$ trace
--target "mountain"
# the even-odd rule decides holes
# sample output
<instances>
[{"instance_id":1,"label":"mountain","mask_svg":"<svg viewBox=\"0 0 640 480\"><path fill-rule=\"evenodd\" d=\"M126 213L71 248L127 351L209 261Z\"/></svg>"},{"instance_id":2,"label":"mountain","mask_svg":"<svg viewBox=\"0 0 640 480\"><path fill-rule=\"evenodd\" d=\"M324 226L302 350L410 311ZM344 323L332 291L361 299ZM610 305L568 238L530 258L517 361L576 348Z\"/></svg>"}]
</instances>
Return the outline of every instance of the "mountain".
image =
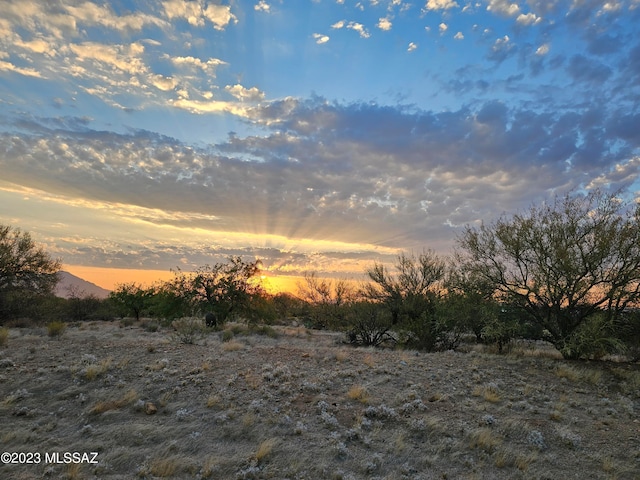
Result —
<instances>
[{"instance_id":1,"label":"mountain","mask_svg":"<svg viewBox=\"0 0 640 480\"><path fill-rule=\"evenodd\" d=\"M54 291L55 295L59 297L66 298L73 296L79 297L94 296L101 299L105 298L109 295L110 291L103 288L65 271L59 271L59 277L60 279Z\"/></svg>"}]
</instances>

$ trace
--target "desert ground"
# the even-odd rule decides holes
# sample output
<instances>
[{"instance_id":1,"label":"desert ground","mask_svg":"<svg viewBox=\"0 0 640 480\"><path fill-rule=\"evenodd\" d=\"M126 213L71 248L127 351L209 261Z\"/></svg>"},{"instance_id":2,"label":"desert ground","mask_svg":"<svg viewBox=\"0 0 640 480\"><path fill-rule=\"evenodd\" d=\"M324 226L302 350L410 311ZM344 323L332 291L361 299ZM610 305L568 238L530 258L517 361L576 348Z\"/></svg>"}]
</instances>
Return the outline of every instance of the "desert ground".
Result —
<instances>
[{"instance_id":1,"label":"desert ground","mask_svg":"<svg viewBox=\"0 0 640 480\"><path fill-rule=\"evenodd\" d=\"M522 343L505 356L492 353L484 347L468 344L459 352L426 353L389 349L353 348L342 343L344 335L292 326L276 326L265 335L243 332L237 324L234 332L210 332L194 344L181 343L171 328L149 328L149 324L113 321L70 324L61 336L49 337L45 327L11 328L5 345L0 347L0 449L11 463L0 464L0 479L64 478L71 479L125 479L142 478L213 479L640 479L640 365L620 362L567 362L546 345Z\"/></svg>"}]
</instances>

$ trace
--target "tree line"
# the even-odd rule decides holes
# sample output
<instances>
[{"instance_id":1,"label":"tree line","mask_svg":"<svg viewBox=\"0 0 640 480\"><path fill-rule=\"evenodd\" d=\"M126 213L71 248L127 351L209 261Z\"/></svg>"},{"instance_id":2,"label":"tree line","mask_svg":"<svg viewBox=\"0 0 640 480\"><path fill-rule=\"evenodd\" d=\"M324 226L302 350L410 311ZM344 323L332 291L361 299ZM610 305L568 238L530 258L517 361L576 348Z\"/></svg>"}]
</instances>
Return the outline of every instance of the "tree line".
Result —
<instances>
[{"instance_id":1,"label":"tree line","mask_svg":"<svg viewBox=\"0 0 640 480\"><path fill-rule=\"evenodd\" d=\"M150 317L168 321L187 316L206 316L208 327L219 328L229 320L270 323L290 317L311 327L343 330L347 341L355 345L379 346L390 345L429 351L457 348L462 341L472 340L495 345L500 352L518 338L547 340L566 358L598 358L610 353L624 353L635 359L640 359L640 206L613 194L594 192L586 194L571 194L533 207L523 213L502 216L492 223L468 226L458 235L452 255L443 257L430 250L399 254L393 267L374 262L365 272L367 280L358 286L346 280L321 278L316 272L306 273L296 294L268 295L259 282L260 260L246 262L240 257L230 257L227 262L203 266L192 272L175 271L173 279L146 288L133 283L119 285L105 301L77 295L65 300L52 297L60 264L34 243L29 234L12 227L0 226L0 323L25 318L39 320L56 315L67 320L124 317Z\"/></svg>"}]
</instances>

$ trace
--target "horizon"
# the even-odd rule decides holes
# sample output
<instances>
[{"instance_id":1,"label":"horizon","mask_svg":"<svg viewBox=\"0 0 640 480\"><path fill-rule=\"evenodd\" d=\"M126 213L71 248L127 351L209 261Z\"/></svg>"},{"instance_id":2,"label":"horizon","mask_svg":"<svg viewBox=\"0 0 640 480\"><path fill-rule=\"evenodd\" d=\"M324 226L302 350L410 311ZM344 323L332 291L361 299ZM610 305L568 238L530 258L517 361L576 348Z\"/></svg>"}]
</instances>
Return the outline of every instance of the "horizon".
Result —
<instances>
[{"instance_id":1,"label":"horizon","mask_svg":"<svg viewBox=\"0 0 640 480\"><path fill-rule=\"evenodd\" d=\"M186 0L95 2L79 0L48 2L6 0L0 26L0 222L28 231L55 258L84 270L97 282L119 283L225 261L230 256L262 260L272 282L283 283L311 271L329 278L360 278L374 261L391 266L399 253L430 249L447 256L465 225L476 226L569 192L620 191L630 199L640 200L640 0L616 0L607 2L482 0L477 2L434 0L411 3L400 0L233 1Z\"/></svg>"},{"instance_id":2,"label":"horizon","mask_svg":"<svg viewBox=\"0 0 640 480\"><path fill-rule=\"evenodd\" d=\"M119 285L132 283L147 288L160 282L164 282L174 278L174 273L170 271L156 270L140 270L121 268L112 268L71 265L64 264L61 269L79 278L106 290L113 291ZM264 272L266 278L261 278L261 283L267 293L271 294L284 293L296 294L298 289L298 283L304 280L302 276L273 275L269 272ZM346 280L358 281L354 278Z\"/></svg>"}]
</instances>

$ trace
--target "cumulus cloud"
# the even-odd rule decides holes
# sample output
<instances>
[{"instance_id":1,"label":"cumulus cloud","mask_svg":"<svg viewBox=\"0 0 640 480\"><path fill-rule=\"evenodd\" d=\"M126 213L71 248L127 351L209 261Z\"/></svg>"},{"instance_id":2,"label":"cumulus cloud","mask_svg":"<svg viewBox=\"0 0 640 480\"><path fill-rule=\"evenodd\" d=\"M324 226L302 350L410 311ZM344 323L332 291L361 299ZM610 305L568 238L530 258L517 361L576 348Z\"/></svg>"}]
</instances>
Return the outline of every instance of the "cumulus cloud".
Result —
<instances>
[{"instance_id":1,"label":"cumulus cloud","mask_svg":"<svg viewBox=\"0 0 640 480\"><path fill-rule=\"evenodd\" d=\"M417 49L418 45L416 43L412 42L410 42L407 49L408 52L411 52Z\"/></svg>"},{"instance_id":2,"label":"cumulus cloud","mask_svg":"<svg viewBox=\"0 0 640 480\"><path fill-rule=\"evenodd\" d=\"M458 32L454 35L454 39L459 40L463 40L464 38L464 34L462 32Z\"/></svg>"},{"instance_id":3,"label":"cumulus cloud","mask_svg":"<svg viewBox=\"0 0 640 480\"><path fill-rule=\"evenodd\" d=\"M534 25L540 23L542 19L533 13L529 12L531 13L523 14L519 14L516 19L516 22L521 25L529 26L530 25Z\"/></svg>"},{"instance_id":4,"label":"cumulus cloud","mask_svg":"<svg viewBox=\"0 0 640 480\"><path fill-rule=\"evenodd\" d=\"M388 31L392 29L392 24L391 20L387 17L383 18L380 18L378 23L377 26L378 28L384 31Z\"/></svg>"}]
</instances>

